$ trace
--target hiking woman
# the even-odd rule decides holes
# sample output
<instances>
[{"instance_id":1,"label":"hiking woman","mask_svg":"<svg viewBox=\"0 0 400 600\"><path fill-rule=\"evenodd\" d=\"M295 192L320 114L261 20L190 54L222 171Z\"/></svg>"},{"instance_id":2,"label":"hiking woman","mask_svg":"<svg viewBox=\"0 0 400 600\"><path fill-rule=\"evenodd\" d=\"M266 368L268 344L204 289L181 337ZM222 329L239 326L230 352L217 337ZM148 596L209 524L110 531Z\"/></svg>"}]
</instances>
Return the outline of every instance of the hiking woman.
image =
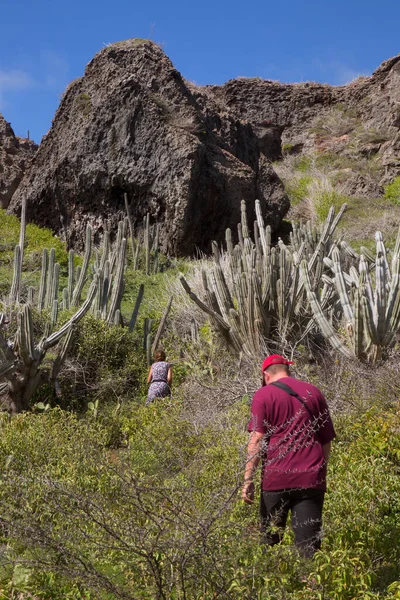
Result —
<instances>
[{"instance_id":1,"label":"hiking woman","mask_svg":"<svg viewBox=\"0 0 400 600\"><path fill-rule=\"evenodd\" d=\"M154 354L154 363L150 368L147 381L149 386L146 404L147 405L154 401L155 398L162 398L170 396L171 394L170 386L172 382L172 378L171 365L166 360L166 355L163 350L157 349Z\"/></svg>"}]
</instances>

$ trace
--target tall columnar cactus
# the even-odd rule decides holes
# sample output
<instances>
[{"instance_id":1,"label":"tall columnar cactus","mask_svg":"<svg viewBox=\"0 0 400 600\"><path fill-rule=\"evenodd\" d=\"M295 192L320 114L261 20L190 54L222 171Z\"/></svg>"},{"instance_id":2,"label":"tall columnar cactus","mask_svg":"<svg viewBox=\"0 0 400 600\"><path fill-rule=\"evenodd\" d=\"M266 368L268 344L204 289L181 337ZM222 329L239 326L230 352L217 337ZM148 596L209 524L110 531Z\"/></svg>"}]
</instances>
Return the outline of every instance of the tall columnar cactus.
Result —
<instances>
[{"instance_id":1,"label":"tall columnar cactus","mask_svg":"<svg viewBox=\"0 0 400 600\"><path fill-rule=\"evenodd\" d=\"M157 331L153 343L151 347L151 351L153 354L158 347L165 328L167 319L172 305L173 299L173 297L171 296L165 309Z\"/></svg>"},{"instance_id":2,"label":"tall columnar cactus","mask_svg":"<svg viewBox=\"0 0 400 600\"><path fill-rule=\"evenodd\" d=\"M78 306L81 300L81 295L86 281L90 259L92 254L92 227L88 224L86 229L86 233L85 250L82 267L79 271L79 275L76 275L76 284L72 296L70 300L71 307L75 307Z\"/></svg>"},{"instance_id":3,"label":"tall columnar cactus","mask_svg":"<svg viewBox=\"0 0 400 600\"><path fill-rule=\"evenodd\" d=\"M194 294L186 280L181 276L181 282L185 290L201 309L207 313L216 329L235 352L242 352L249 356L259 356L271 342L282 347L297 340L303 335L304 329L314 324L300 271L301 260L305 260L312 277L312 288L322 285L324 269L324 257L330 255L333 247L333 236L340 217L343 213L344 207L336 217L332 208L322 229L313 229L309 223L293 229L291 246L287 246L280 240L277 246L272 247L270 226L265 226L261 212L260 203L256 200L256 212L257 220L254 226L254 241L252 241L246 215L246 203L242 203L241 222L238 226L238 245L233 246L231 230L227 230L226 241L228 264L227 273L222 268L218 246L213 244L214 266L209 273L203 273L204 301Z\"/></svg>"},{"instance_id":4,"label":"tall columnar cactus","mask_svg":"<svg viewBox=\"0 0 400 600\"><path fill-rule=\"evenodd\" d=\"M27 305L23 306L18 318L17 334L14 341L6 339L6 335L0 331L0 378L4 380L0 385L0 393L7 395L11 413L27 409L33 395L44 381L56 381L57 375L63 363L71 341L74 326L91 307L96 316L105 320L111 325L124 325L124 320L121 313L121 301L123 296L128 226L133 237L131 222L127 218L120 222L115 243L110 243L110 234L106 223L101 250L96 250L93 260L91 226L87 224L85 251L82 265L75 268L74 252L70 250L68 260L68 285L59 291L60 266L56 261L55 249L43 250L40 286L37 295L32 287L28 291ZM25 203L22 213L20 242L15 249L14 275L10 299L11 303L10 310L20 302L22 260L25 232ZM154 255L153 272L158 271L158 254L159 226L151 228L148 215L145 221L146 268L150 271L150 257ZM33 341L32 308L35 299L38 310L49 312L43 338L39 343ZM59 308L66 310L76 309L74 316L56 332ZM130 332L135 326L144 290L143 283L139 289L134 309L129 324ZM150 362L152 341L152 322L148 319L146 325L144 348ZM48 349L60 342L64 340L55 359L45 361L47 368L43 367L43 359ZM156 335L156 342L161 337L171 304L170 300ZM92 284L81 307L81 297L85 295L85 285L92 280ZM140 244L135 240L133 259L137 261Z\"/></svg>"},{"instance_id":5,"label":"tall columnar cactus","mask_svg":"<svg viewBox=\"0 0 400 600\"><path fill-rule=\"evenodd\" d=\"M144 268L146 275L150 275L151 272L156 273L159 271L159 250L160 228L160 224L150 225L150 215L148 212L143 220L142 233L135 236L135 230L131 213L127 194L125 192L124 197L125 208L131 241L132 261L133 269L136 270L139 268L139 255L141 248L144 253Z\"/></svg>"},{"instance_id":6,"label":"tall columnar cactus","mask_svg":"<svg viewBox=\"0 0 400 600\"><path fill-rule=\"evenodd\" d=\"M110 323L114 321L116 311L120 309L121 302L123 293L124 283L125 255L126 257L126 238L122 238L118 251L118 255L116 258L116 268L110 301L110 307L108 313L107 321Z\"/></svg>"},{"instance_id":7,"label":"tall columnar cactus","mask_svg":"<svg viewBox=\"0 0 400 600\"><path fill-rule=\"evenodd\" d=\"M131 241L132 256L133 260L133 264L135 263L136 249L137 242L136 242L134 234L134 228L132 219L130 211L128 199L128 195L124 192L124 198L125 208L129 226L129 229Z\"/></svg>"},{"instance_id":8,"label":"tall columnar cactus","mask_svg":"<svg viewBox=\"0 0 400 600\"><path fill-rule=\"evenodd\" d=\"M92 254L92 228L87 226L85 252L82 267L74 268L74 253L70 250L68 285L62 292L61 305L64 310L75 307L76 311L72 318L62 327L52 333L56 326L60 301L59 296L59 268L54 249L43 251L40 284L37 300L37 307L41 312L44 308L49 310L49 317L44 329L44 338L36 344L33 338L32 309L33 291L29 292L27 304L23 306L18 315L17 330L14 341L6 339L6 333L0 323L0 377L4 380L0 387L1 394L8 398L10 412L17 412L27 409L34 393L43 382L55 379L63 363L70 344L73 329L90 308L101 286L100 314L114 324L117 314L120 320L120 305L123 289L123 276L125 264L126 230L126 222L119 226L118 244L110 254L109 233L104 236L102 260L97 261L94 276L89 270ZM20 243L16 248L16 256L12 289L10 310L20 302L20 279L22 261L21 252L24 242L24 234L20 234ZM62 337L66 340L60 346L56 358L45 362L46 368L43 361L48 349L62 341ZM90 276L93 280L83 304L80 300ZM115 273L110 271L109 255L115 268ZM21 222L21 230L25 230L25 217ZM109 286L103 285L106 278ZM109 299L110 309L107 309Z\"/></svg>"},{"instance_id":9,"label":"tall columnar cactus","mask_svg":"<svg viewBox=\"0 0 400 600\"><path fill-rule=\"evenodd\" d=\"M9 300L10 304L18 303L20 301L21 287L21 278L23 259L25 241L26 221L26 197L24 196L22 200L21 213L21 222L19 242L17 246L15 247L13 271L13 280L12 282Z\"/></svg>"}]
</instances>

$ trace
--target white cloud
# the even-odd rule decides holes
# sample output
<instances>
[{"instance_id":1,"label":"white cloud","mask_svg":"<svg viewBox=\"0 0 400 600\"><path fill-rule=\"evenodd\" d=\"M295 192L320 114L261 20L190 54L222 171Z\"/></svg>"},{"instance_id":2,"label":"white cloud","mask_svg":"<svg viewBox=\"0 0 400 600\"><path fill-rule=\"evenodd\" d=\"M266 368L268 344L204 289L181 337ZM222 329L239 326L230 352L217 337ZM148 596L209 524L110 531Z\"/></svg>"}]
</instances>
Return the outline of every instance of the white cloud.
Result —
<instances>
[{"instance_id":1,"label":"white cloud","mask_svg":"<svg viewBox=\"0 0 400 600\"><path fill-rule=\"evenodd\" d=\"M320 73L323 80L334 85L344 85L352 81L360 75L365 75L367 74L355 69L344 63L337 61L330 61L324 62L318 59L313 59L313 68Z\"/></svg>"},{"instance_id":2,"label":"white cloud","mask_svg":"<svg viewBox=\"0 0 400 600\"><path fill-rule=\"evenodd\" d=\"M33 85L33 81L29 74L24 71L18 70L0 70L0 109L7 105L6 96L7 92L12 91L21 91L25 90L29 88Z\"/></svg>"},{"instance_id":3,"label":"white cloud","mask_svg":"<svg viewBox=\"0 0 400 600\"><path fill-rule=\"evenodd\" d=\"M32 88L37 88L47 90L51 93L61 93L67 84L69 79L69 72L70 68L66 59L62 56L52 51L43 51L36 57L25 57L23 61L22 68L12 69L13 68L0 69L0 112L9 106L8 95L12 92L22 92Z\"/></svg>"},{"instance_id":4,"label":"white cloud","mask_svg":"<svg viewBox=\"0 0 400 600\"><path fill-rule=\"evenodd\" d=\"M366 75L366 73L359 70L355 69L347 64L333 60L324 61L318 58L308 60L300 58L294 58L283 65L279 65L272 63L267 64L264 71L264 76L267 78L276 79L283 82L300 82L311 81L324 83L328 83L332 85L343 85L350 82L360 75Z\"/></svg>"},{"instance_id":5,"label":"white cloud","mask_svg":"<svg viewBox=\"0 0 400 600\"><path fill-rule=\"evenodd\" d=\"M28 73L23 71L15 70L0 70L0 90L4 91L11 90L20 90L25 89L32 84L32 80Z\"/></svg>"}]
</instances>

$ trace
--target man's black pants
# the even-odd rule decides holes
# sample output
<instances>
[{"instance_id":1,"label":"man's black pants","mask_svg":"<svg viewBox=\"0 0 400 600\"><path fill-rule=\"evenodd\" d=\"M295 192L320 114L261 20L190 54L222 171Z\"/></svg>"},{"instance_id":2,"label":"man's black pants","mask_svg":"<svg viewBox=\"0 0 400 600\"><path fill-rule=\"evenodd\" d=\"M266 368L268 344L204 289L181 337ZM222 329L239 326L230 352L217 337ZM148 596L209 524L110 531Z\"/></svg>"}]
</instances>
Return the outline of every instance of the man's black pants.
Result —
<instances>
[{"instance_id":1,"label":"man's black pants","mask_svg":"<svg viewBox=\"0 0 400 600\"><path fill-rule=\"evenodd\" d=\"M264 542L268 545L275 545L281 541L286 523L289 510L291 510L291 522L295 537L295 543L302 555L306 557L312 557L316 551L320 548L321 542L322 512L324 500L324 491L315 489L289 489L291 490L263 491L260 504L261 530L264 537Z\"/></svg>"}]
</instances>

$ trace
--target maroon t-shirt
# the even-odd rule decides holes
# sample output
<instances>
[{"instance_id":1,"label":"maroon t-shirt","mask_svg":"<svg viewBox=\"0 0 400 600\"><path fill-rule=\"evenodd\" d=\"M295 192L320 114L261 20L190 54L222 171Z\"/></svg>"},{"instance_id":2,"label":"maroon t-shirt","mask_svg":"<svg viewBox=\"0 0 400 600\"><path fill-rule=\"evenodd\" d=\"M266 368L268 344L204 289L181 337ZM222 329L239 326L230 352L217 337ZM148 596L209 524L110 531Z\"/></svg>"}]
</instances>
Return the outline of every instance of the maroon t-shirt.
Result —
<instances>
[{"instance_id":1,"label":"maroon t-shirt","mask_svg":"<svg viewBox=\"0 0 400 600\"><path fill-rule=\"evenodd\" d=\"M254 394L251 407L252 414L248 428L250 432L255 431L265 435L263 442L263 475L262 486L263 490L276 490L302 488L326 489L326 464L321 446L330 442L336 436L325 399L319 389L309 383L289 377L278 380L288 385L301 397L311 413L312 417L297 398L272 385L263 386Z\"/></svg>"}]
</instances>

